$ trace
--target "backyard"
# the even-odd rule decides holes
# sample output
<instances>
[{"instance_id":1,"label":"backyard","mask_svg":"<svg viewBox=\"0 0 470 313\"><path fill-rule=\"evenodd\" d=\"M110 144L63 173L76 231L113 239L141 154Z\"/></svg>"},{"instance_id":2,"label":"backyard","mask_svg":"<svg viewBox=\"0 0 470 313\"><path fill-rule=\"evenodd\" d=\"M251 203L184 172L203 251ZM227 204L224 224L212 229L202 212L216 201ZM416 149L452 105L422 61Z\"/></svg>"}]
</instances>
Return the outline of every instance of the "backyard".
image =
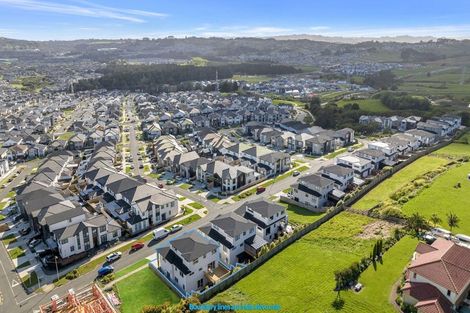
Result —
<instances>
[{"instance_id":1,"label":"backyard","mask_svg":"<svg viewBox=\"0 0 470 313\"><path fill-rule=\"evenodd\" d=\"M166 302L175 303L179 302L179 298L150 268L146 268L116 283L117 290L122 303L121 308L120 307L122 313L129 313L140 312L143 306L148 305L159 305Z\"/></svg>"},{"instance_id":2,"label":"backyard","mask_svg":"<svg viewBox=\"0 0 470 313\"><path fill-rule=\"evenodd\" d=\"M368 255L375 239L357 235L361 234L365 226L371 223L373 219L360 215L343 212L296 242L272 258L259 268L230 288L212 299L210 303L225 302L233 304L248 303L279 304L282 312L319 312L319 308L324 312L335 312L332 303L336 298L334 274L336 270L344 268ZM415 244L406 240L398 245L384 256L384 265L378 264L377 270L380 271L380 280L372 277L374 273L373 269L368 269L363 278L365 289L371 284L370 297L343 292L345 302L343 310L347 312L382 312L388 309L393 312L392 307L388 305L388 299L387 290L391 290L393 283L400 278L400 273L406 264L406 260L410 257ZM351 298L354 296L361 297L356 299Z\"/></svg>"}]
</instances>

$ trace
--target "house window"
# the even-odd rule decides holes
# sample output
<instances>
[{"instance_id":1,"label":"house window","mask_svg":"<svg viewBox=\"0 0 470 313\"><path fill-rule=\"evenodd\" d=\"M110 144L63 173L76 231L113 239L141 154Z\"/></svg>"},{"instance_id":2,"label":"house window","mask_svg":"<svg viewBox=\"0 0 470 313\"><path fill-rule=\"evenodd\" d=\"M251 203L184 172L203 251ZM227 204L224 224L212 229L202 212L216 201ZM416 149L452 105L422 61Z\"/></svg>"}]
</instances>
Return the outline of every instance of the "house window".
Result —
<instances>
[{"instance_id":1,"label":"house window","mask_svg":"<svg viewBox=\"0 0 470 313\"><path fill-rule=\"evenodd\" d=\"M447 296L450 297L451 295L451 290L447 290Z\"/></svg>"},{"instance_id":2,"label":"house window","mask_svg":"<svg viewBox=\"0 0 470 313\"><path fill-rule=\"evenodd\" d=\"M197 281L197 288L202 288L203 286L203 279L201 279Z\"/></svg>"},{"instance_id":3,"label":"house window","mask_svg":"<svg viewBox=\"0 0 470 313\"><path fill-rule=\"evenodd\" d=\"M198 259L197 259L193 261L193 264L197 264L198 263Z\"/></svg>"},{"instance_id":4,"label":"house window","mask_svg":"<svg viewBox=\"0 0 470 313\"><path fill-rule=\"evenodd\" d=\"M105 226L100 226L100 232L102 232L106 231L106 226L104 225Z\"/></svg>"},{"instance_id":5,"label":"house window","mask_svg":"<svg viewBox=\"0 0 470 313\"><path fill-rule=\"evenodd\" d=\"M417 274L415 273L413 273L413 278L416 279L417 278Z\"/></svg>"},{"instance_id":6,"label":"house window","mask_svg":"<svg viewBox=\"0 0 470 313\"><path fill-rule=\"evenodd\" d=\"M70 250L72 253L75 249L75 247L73 246L72 247L71 245Z\"/></svg>"},{"instance_id":7,"label":"house window","mask_svg":"<svg viewBox=\"0 0 470 313\"><path fill-rule=\"evenodd\" d=\"M266 229L266 235L270 234L271 232L271 228L269 227L267 228Z\"/></svg>"},{"instance_id":8,"label":"house window","mask_svg":"<svg viewBox=\"0 0 470 313\"><path fill-rule=\"evenodd\" d=\"M62 246L63 245L68 243L68 239L67 238L62 240L61 241Z\"/></svg>"}]
</instances>

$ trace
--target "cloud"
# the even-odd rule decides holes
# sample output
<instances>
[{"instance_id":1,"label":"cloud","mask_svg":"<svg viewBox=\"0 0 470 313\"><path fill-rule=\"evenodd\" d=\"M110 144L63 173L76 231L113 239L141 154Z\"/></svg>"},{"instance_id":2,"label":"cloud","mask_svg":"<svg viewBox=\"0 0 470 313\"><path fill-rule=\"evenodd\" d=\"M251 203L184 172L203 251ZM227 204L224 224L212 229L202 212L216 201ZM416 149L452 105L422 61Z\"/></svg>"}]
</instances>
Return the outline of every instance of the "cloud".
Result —
<instances>
[{"instance_id":1,"label":"cloud","mask_svg":"<svg viewBox=\"0 0 470 313\"><path fill-rule=\"evenodd\" d=\"M323 31L328 30L331 28L328 26L313 26L308 29L311 31Z\"/></svg>"},{"instance_id":2,"label":"cloud","mask_svg":"<svg viewBox=\"0 0 470 313\"><path fill-rule=\"evenodd\" d=\"M196 33L195 35L206 37L261 37L285 34L293 31L292 29L276 27L264 26L255 27L235 26L225 26L217 29L202 31L204 32Z\"/></svg>"},{"instance_id":3,"label":"cloud","mask_svg":"<svg viewBox=\"0 0 470 313\"><path fill-rule=\"evenodd\" d=\"M99 5L84 1L79 1L80 5L49 2L45 1L27 0L0 0L0 5L12 7L24 10L34 11L55 13L69 15L84 16L98 18L105 18L121 20L137 23L143 23L146 21L140 17L164 17L168 15L162 13L131 9L122 9Z\"/></svg>"},{"instance_id":4,"label":"cloud","mask_svg":"<svg viewBox=\"0 0 470 313\"><path fill-rule=\"evenodd\" d=\"M402 27L388 27L370 28L366 27L362 28L344 29L331 29L325 32L318 32L317 34L328 36L358 37L383 37L388 36L392 37L399 36L429 36L438 37L461 38L468 38L470 35L470 24L461 24L459 25L448 25L426 26Z\"/></svg>"}]
</instances>

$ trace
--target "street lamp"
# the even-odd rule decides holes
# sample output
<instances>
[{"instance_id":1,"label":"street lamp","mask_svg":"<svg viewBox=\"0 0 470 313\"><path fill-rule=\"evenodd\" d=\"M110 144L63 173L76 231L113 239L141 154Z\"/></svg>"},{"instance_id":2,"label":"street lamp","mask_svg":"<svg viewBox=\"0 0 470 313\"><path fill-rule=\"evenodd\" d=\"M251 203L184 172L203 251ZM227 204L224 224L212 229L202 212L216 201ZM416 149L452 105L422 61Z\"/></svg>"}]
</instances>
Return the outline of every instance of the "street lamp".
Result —
<instances>
[{"instance_id":1,"label":"street lamp","mask_svg":"<svg viewBox=\"0 0 470 313\"><path fill-rule=\"evenodd\" d=\"M57 277L57 281L59 281L59 274L57 261L58 257L56 255L55 257L55 261L56 269Z\"/></svg>"}]
</instances>

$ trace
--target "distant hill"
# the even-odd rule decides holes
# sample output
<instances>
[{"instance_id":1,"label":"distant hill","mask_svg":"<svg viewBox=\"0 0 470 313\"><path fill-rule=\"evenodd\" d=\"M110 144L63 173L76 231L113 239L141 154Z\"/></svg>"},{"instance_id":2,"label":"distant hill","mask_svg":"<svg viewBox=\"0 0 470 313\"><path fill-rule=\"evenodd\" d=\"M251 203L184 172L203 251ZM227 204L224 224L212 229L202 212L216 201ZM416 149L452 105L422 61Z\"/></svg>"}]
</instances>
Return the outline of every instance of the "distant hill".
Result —
<instances>
[{"instance_id":1,"label":"distant hill","mask_svg":"<svg viewBox=\"0 0 470 313\"><path fill-rule=\"evenodd\" d=\"M414 43L425 42L438 39L437 37L427 36L418 37L405 35L406 36L397 36L389 37L391 36L375 37L354 37L328 36L316 35L300 34L298 35L291 35L277 36L271 37L277 40L307 40L325 42L332 43L353 44L372 41L385 42L410 43Z\"/></svg>"}]
</instances>

